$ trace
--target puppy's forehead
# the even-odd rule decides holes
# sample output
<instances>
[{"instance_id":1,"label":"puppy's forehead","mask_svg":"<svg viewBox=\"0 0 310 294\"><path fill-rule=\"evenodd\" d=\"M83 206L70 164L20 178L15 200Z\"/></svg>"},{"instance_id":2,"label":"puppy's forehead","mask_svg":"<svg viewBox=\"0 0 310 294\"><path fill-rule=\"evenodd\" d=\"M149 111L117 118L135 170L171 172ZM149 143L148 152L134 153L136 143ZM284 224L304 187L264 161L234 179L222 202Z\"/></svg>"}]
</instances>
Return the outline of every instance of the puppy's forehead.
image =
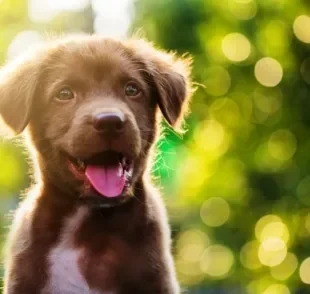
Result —
<instances>
[{"instance_id":1,"label":"puppy's forehead","mask_svg":"<svg viewBox=\"0 0 310 294\"><path fill-rule=\"evenodd\" d=\"M48 65L49 69L53 71L61 72L63 76L70 75L81 75L98 80L105 76L117 77L115 76L129 76L137 74L137 73L141 67L138 62L133 59L132 52L124 45L120 42L108 39L106 40L93 40L81 42L74 42L66 44L61 44L55 48L51 58L49 58Z\"/></svg>"}]
</instances>

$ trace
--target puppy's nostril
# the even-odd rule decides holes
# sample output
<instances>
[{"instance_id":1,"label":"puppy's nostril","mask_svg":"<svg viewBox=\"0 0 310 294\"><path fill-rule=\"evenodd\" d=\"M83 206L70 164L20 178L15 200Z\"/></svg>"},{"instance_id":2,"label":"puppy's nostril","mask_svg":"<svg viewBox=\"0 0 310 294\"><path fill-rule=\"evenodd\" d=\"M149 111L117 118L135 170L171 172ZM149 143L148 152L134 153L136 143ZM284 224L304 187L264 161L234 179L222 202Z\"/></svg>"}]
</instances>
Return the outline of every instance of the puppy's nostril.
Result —
<instances>
[{"instance_id":1,"label":"puppy's nostril","mask_svg":"<svg viewBox=\"0 0 310 294\"><path fill-rule=\"evenodd\" d=\"M93 122L94 128L98 130L98 131L109 132L119 132L123 130L124 126L124 121L125 121L123 113L119 112L102 112L104 113L100 113L95 116Z\"/></svg>"}]
</instances>

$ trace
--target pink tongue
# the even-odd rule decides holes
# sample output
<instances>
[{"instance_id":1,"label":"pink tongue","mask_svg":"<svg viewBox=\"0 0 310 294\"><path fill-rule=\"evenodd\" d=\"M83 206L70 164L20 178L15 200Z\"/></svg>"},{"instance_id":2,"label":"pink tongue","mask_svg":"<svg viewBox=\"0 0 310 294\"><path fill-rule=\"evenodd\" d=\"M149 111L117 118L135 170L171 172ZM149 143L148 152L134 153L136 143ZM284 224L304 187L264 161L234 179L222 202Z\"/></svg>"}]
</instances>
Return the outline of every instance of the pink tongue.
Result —
<instances>
[{"instance_id":1,"label":"pink tongue","mask_svg":"<svg viewBox=\"0 0 310 294\"><path fill-rule=\"evenodd\" d=\"M98 192L104 196L110 198L119 196L122 192L124 188L125 184L125 178L123 175L123 169L120 163L118 165L106 167L102 166L92 165L88 165L86 169L85 174L87 178L95 189Z\"/></svg>"}]
</instances>

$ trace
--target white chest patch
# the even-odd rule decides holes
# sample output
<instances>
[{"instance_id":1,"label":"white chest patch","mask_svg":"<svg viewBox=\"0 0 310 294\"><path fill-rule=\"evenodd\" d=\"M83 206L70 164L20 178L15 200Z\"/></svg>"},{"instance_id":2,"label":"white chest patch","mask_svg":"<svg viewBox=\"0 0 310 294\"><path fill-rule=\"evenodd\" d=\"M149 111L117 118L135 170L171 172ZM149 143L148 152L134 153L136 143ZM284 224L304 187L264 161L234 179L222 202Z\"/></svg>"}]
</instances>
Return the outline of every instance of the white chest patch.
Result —
<instances>
[{"instance_id":1,"label":"white chest patch","mask_svg":"<svg viewBox=\"0 0 310 294\"><path fill-rule=\"evenodd\" d=\"M49 279L43 291L44 294L116 294L116 292L104 292L94 289L90 289L80 270L78 262L82 253L80 249L76 249L72 244L74 233L88 213L87 208L80 208L76 213L69 218L65 224L61 234L60 240L56 247L51 250L48 257L49 269Z\"/></svg>"},{"instance_id":2,"label":"white chest patch","mask_svg":"<svg viewBox=\"0 0 310 294\"><path fill-rule=\"evenodd\" d=\"M80 251L59 246L52 250L49 256L50 266L51 264L50 273L50 278L48 287L49 291L49 294L58 294L62 293L71 294L90 293L90 290L84 278L80 272L78 265L78 260L80 253Z\"/></svg>"}]
</instances>

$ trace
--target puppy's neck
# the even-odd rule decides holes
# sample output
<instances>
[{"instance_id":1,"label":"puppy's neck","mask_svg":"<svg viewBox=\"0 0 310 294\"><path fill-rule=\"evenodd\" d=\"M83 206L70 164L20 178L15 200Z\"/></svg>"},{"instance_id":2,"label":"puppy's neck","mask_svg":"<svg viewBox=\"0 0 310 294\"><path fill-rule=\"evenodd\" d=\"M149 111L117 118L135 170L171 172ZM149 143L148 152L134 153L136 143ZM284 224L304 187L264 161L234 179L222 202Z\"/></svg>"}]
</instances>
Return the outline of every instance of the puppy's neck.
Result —
<instances>
[{"instance_id":1,"label":"puppy's neck","mask_svg":"<svg viewBox=\"0 0 310 294\"><path fill-rule=\"evenodd\" d=\"M43 201L48 205L55 207L61 207L74 208L77 204L77 197L74 197L74 193L65 189L60 188L56 183L55 185L53 181L44 180L44 181L40 183L41 187L41 191L38 196Z\"/></svg>"}]
</instances>

